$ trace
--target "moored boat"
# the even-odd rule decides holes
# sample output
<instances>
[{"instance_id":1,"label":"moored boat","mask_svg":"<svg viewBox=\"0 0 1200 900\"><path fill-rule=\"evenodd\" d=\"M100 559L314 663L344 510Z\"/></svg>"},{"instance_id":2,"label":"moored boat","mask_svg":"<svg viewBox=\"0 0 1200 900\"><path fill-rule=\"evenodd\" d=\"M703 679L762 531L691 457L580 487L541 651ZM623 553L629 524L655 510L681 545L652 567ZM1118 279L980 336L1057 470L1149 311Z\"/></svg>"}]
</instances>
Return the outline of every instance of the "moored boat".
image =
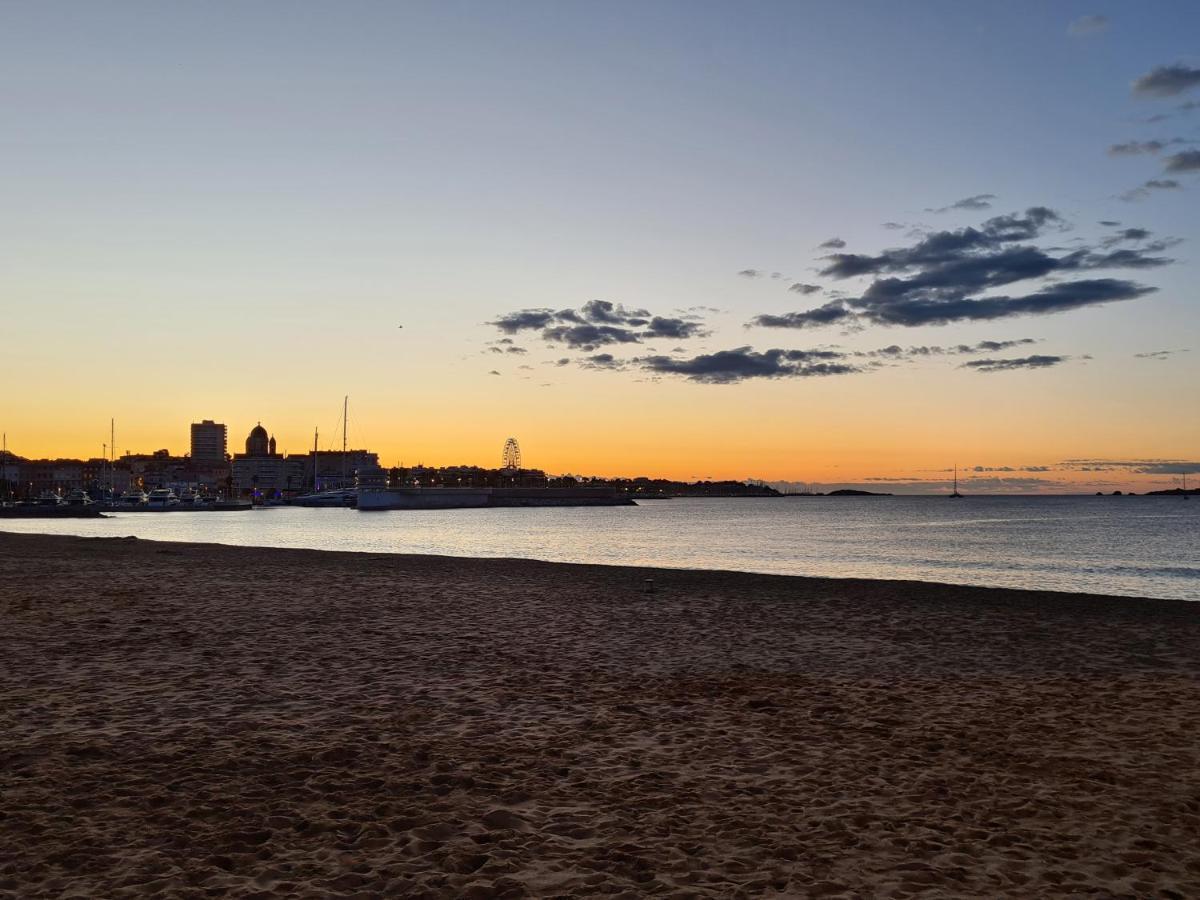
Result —
<instances>
[{"instance_id":1,"label":"moored boat","mask_svg":"<svg viewBox=\"0 0 1200 900\"><path fill-rule=\"evenodd\" d=\"M311 507L340 507L344 508L353 507L357 504L358 492L357 488L347 488L322 491L303 495L291 500L292 505Z\"/></svg>"},{"instance_id":2,"label":"moored boat","mask_svg":"<svg viewBox=\"0 0 1200 900\"><path fill-rule=\"evenodd\" d=\"M180 502L178 496L170 488L159 488L151 491L148 497L146 504L148 509L162 510L171 509L179 507Z\"/></svg>"},{"instance_id":3,"label":"moored boat","mask_svg":"<svg viewBox=\"0 0 1200 900\"><path fill-rule=\"evenodd\" d=\"M115 505L116 509L133 509L145 507L148 500L148 495L139 489L135 489L131 488L120 495Z\"/></svg>"}]
</instances>

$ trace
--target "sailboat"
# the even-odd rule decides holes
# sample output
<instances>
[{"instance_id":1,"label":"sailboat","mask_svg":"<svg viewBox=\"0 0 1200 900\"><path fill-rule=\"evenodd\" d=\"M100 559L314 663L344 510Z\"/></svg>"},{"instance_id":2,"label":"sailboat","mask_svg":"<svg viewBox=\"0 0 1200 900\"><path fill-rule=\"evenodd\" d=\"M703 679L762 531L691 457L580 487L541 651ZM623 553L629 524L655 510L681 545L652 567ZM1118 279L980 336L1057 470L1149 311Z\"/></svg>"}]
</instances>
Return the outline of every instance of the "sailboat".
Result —
<instances>
[{"instance_id":1,"label":"sailboat","mask_svg":"<svg viewBox=\"0 0 1200 900\"><path fill-rule=\"evenodd\" d=\"M954 485L952 493L948 497L952 499L962 499L964 495L963 495L958 491L957 480L957 467L955 464L954 471Z\"/></svg>"},{"instance_id":2,"label":"sailboat","mask_svg":"<svg viewBox=\"0 0 1200 900\"><path fill-rule=\"evenodd\" d=\"M348 396L345 396L342 421L343 426L342 472L341 484L338 489L320 491L318 482L317 432L314 433L313 476L313 492L297 497L292 501L293 505L312 507L354 507L357 502L357 488L347 488L347 436Z\"/></svg>"}]
</instances>

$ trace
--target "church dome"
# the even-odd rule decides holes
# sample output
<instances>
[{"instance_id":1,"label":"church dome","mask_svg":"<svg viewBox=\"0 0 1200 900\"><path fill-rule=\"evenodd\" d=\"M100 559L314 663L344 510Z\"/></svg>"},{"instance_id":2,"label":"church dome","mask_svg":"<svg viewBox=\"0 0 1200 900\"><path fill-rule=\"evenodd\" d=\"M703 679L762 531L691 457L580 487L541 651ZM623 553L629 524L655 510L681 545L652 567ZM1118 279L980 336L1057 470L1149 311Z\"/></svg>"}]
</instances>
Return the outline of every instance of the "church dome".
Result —
<instances>
[{"instance_id":1,"label":"church dome","mask_svg":"<svg viewBox=\"0 0 1200 900\"><path fill-rule=\"evenodd\" d=\"M246 440L246 451L247 455L262 456L267 455L269 451L268 446L269 437L267 431L259 423L250 433Z\"/></svg>"}]
</instances>

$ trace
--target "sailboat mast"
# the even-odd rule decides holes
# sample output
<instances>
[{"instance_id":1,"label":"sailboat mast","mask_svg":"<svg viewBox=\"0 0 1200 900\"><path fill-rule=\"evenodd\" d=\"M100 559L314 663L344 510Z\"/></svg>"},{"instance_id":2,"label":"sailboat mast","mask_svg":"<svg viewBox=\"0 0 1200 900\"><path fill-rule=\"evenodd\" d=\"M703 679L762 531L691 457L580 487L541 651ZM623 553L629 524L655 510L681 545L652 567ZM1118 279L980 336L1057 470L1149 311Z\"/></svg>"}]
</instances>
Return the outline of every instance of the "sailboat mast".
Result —
<instances>
[{"instance_id":1,"label":"sailboat mast","mask_svg":"<svg viewBox=\"0 0 1200 900\"><path fill-rule=\"evenodd\" d=\"M348 418L348 395L344 395L343 423L343 440L341 488L346 489L347 475L347 440Z\"/></svg>"},{"instance_id":2,"label":"sailboat mast","mask_svg":"<svg viewBox=\"0 0 1200 900\"><path fill-rule=\"evenodd\" d=\"M318 440L319 428L315 425L314 430L313 465L313 492L315 493L319 491L318 482Z\"/></svg>"}]
</instances>

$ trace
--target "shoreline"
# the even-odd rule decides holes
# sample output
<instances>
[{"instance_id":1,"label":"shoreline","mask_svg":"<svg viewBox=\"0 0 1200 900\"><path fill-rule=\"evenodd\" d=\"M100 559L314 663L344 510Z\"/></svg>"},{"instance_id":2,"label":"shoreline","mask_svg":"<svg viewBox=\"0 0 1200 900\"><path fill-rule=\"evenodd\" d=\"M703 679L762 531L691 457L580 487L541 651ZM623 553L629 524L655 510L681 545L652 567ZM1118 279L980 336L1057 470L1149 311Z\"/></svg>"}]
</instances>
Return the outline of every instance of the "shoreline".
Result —
<instances>
[{"instance_id":1,"label":"shoreline","mask_svg":"<svg viewBox=\"0 0 1200 900\"><path fill-rule=\"evenodd\" d=\"M93 541L140 541L145 543L202 548L220 548L344 555L377 559L386 557L443 559L448 560L525 562L550 565L639 570L668 573L688 572L806 580L831 583L904 584L969 591L1007 591L1014 594L1069 598L1087 598L1120 601L1197 604L1200 598L1156 596L1130 593L1107 594L1088 591L1034 589L1016 586L980 584L929 579L894 579L863 576L829 576L765 571L761 569L731 569L683 566L651 566L632 563L571 561L519 556L486 556L427 553L407 553L390 550L333 550L314 547L237 543L223 543L216 541L181 541L134 535L76 535L7 530L0 521L0 539L7 537L37 539Z\"/></svg>"},{"instance_id":2,"label":"shoreline","mask_svg":"<svg viewBox=\"0 0 1200 900\"><path fill-rule=\"evenodd\" d=\"M479 558L280 549L0 533L0 787L7 800L0 824L0 889L24 896L168 894L514 896L611 893L713 896L778 892L814 896L1013 896L1200 894L1200 763L1193 730L1200 713L1200 606L1186 601L885 581Z\"/></svg>"}]
</instances>

